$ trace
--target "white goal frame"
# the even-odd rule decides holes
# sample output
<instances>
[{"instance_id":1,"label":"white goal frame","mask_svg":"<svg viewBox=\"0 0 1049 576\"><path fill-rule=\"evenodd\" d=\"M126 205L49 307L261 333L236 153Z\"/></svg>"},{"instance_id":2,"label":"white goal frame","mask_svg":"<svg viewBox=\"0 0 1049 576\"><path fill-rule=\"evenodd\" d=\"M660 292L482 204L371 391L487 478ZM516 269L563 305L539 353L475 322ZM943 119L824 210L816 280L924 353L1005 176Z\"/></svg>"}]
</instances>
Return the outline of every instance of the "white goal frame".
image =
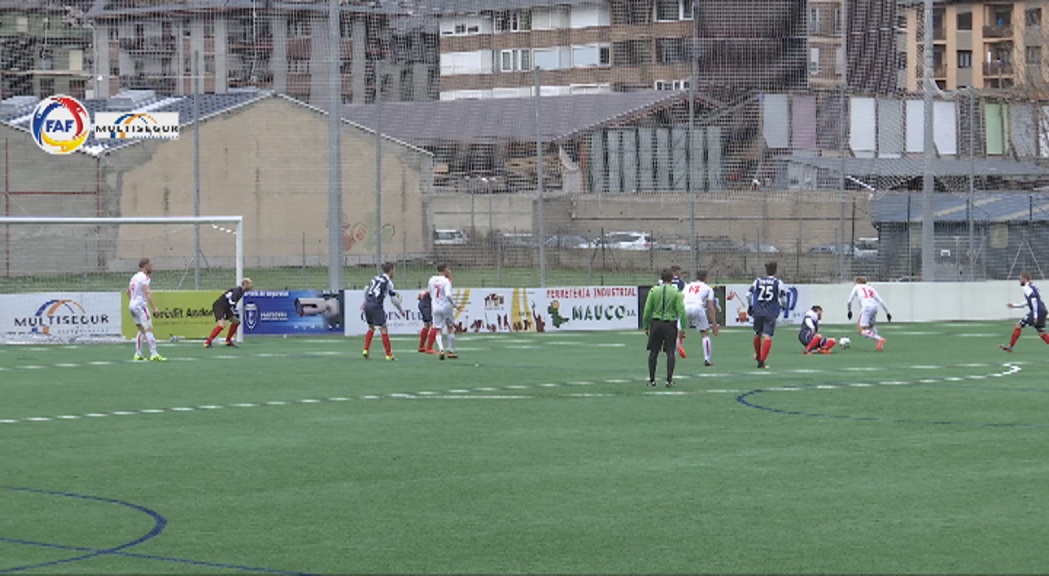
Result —
<instances>
[{"instance_id":1,"label":"white goal frame","mask_svg":"<svg viewBox=\"0 0 1049 576\"><path fill-rule=\"evenodd\" d=\"M235 266L236 282L240 282L244 277L244 216L185 216L163 217L66 217L0 216L0 226L7 225L120 225L125 224L136 225L163 225L167 224L182 225L220 225L235 226ZM236 338L238 342L243 342L243 331L238 331ZM199 258L200 254L194 254L193 259Z\"/></svg>"}]
</instances>

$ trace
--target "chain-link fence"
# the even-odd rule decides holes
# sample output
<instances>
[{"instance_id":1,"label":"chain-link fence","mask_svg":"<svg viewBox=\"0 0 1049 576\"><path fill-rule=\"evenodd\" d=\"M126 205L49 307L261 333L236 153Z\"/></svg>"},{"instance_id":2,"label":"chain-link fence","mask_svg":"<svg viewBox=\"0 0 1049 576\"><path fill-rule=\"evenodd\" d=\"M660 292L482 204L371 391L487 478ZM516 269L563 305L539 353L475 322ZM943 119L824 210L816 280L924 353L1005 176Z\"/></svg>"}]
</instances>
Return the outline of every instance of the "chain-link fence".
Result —
<instances>
[{"instance_id":1,"label":"chain-link fence","mask_svg":"<svg viewBox=\"0 0 1049 576\"><path fill-rule=\"evenodd\" d=\"M345 286L363 286L381 259L399 262L399 283L421 286L438 260L456 267L458 284L499 285L648 282L665 265L707 270L719 281L750 278L772 259L791 281L837 281L861 273L877 280L1005 278L1027 269L1040 275L1049 179L1049 108L1046 103L1047 2L935 4L932 21L931 67L925 65L923 3L774 0L730 4L705 0L445 0L385 2L227 2L221 9L202 1L107 0L58 6L44 0L0 6L3 103L0 107L4 212L8 216L133 216L244 215L247 273L271 286L321 288L332 282L330 253L339 252ZM90 114L177 112L182 125L179 140L105 139L94 133L77 153L54 157L39 150L31 124L39 100L56 92L81 98ZM154 255L171 270L218 269L206 246L157 239L142 239L142 256ZM6 235L3 253L44 250ZM85 267L112 271L116 258L86 256ZM7 258L5 290L33 271L14 269ZM329 231L334 196L341 205L335 244ZM922 223L931 218L934 239L923 251ZM343 117L334 139L331 111Z\"/></svg>"}]
</instances>

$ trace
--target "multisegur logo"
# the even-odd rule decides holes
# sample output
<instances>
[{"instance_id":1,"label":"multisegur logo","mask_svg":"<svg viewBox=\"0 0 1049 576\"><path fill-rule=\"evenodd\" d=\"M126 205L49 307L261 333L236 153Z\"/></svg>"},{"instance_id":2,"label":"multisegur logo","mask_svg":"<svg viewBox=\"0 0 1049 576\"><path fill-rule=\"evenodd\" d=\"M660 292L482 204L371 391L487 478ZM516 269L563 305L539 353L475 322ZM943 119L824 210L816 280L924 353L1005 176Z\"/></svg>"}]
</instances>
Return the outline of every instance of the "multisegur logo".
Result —
<instances>
[{"instance_id":1,"label":"multisegur logo","mask_svg":"<svg viewBox=\"0 0 1049 576\"><path fill-rule=\"evenodd\" d=\"M90 119L87 110L81 102L69 96L56 95L44 99L36 106L32 117L31 130L34 140L41 149L52 154L69 154L80 148L85 142L90 132Z\"/></svg>"},{"instance_id":2,"label":"multisegur logo","mask_svg":"<svg viewBox=\"0 0 1049 576\"><path fill-rule=\"evenodd\" d=\"M109 315L104 313L98 314L90 314L81 303L70 299L51 299L40 305L32 316L15 318L14 323L17 328L26 329L31 333L52 334L70 329L74 330L105 325L110 323Z\"/></svg>"},{"instance_id":3,"label":"multisegur logo","mask_svg":"<svg viewBox=\"0 0 1049 576\"><path fill-rule=\"evenodd\" d=\"M96 112L93 132L96 139L178 139L180 129L178 112L156 112L148 113L142 112L128 113Z\"/></svg>"}]
</instances>

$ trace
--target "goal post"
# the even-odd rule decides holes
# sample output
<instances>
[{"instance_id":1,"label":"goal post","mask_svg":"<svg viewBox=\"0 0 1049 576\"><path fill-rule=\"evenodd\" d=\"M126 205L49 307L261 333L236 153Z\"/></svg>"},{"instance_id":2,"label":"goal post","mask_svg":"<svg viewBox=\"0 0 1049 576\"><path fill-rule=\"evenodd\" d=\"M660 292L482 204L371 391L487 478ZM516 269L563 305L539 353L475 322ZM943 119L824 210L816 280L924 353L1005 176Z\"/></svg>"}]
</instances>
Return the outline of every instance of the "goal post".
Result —
<instances>
[{"instance_id":1,"label":"goal post","mask_svg":"<svg viewBox=\"0 0 1049 576\"><path fill-rule=\"evenodd\" d=\"M143 257L153 261L153 290L157 292L199 290L218 291L237 284L245 275L243 216L113 217L0 217L0 336L0 343L94 341L111 341L119 339L124 312L120 299Z\"/></svg>"}]
</instances>

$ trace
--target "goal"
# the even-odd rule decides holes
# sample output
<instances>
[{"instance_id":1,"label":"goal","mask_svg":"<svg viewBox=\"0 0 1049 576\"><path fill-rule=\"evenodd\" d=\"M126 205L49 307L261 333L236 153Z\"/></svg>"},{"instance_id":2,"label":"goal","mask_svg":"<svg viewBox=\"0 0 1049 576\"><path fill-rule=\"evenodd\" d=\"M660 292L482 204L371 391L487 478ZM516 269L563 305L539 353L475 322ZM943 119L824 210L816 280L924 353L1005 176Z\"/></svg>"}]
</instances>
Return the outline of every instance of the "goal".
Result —
<instances>
[{"instance_id":1,"label":"goal","mask_svg":"<svg viewBox=\"0 0 1049 576\"><path fill-rule=\"evenodd\" d=\"M0 344L35 343L106 342L122 341L121 324L125 312L120 298L143 257L153 262L153 290L222 290L234 285L244 276L243 221L242 216L202 216L195 217L64 218L60 217L0 217Z\"/></svg>"}]
</instances>

